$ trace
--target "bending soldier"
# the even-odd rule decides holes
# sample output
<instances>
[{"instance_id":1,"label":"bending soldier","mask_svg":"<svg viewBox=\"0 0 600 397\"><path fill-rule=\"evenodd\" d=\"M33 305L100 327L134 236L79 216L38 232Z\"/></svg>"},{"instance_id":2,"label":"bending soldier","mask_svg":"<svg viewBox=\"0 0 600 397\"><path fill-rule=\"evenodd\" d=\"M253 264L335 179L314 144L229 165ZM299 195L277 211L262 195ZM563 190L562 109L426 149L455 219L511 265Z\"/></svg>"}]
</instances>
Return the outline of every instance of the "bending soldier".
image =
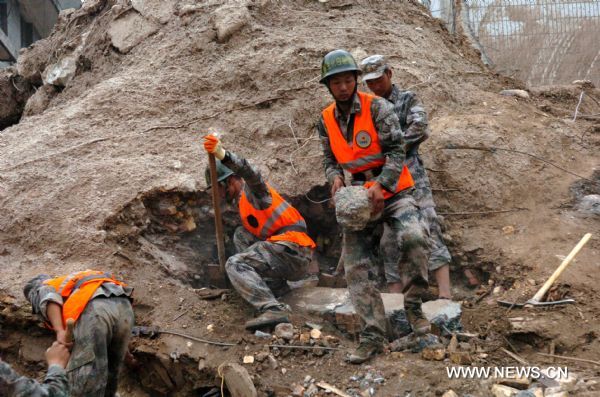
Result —
<instances>
[{"instance_id":1,"label":"bending soldier","mask_svg":"<svg viewBox=\"0 0 600 397\"><path fill-rule=\"evenodd\" d=\"M24 288L24 295L32 305L33 311L43 318L47 326L56 331L57 341L67 346L72 346L71 358L66 368L72 397L113 397L117 391L119 371L128 347L128 343L134 322L134 315L131 304L132 288L108 274L100 271L87 270L55 278L42 274L29 281ZM68 318L75 320L72 344L67 340L65 325Z\"/></svg>"}]
</instances>

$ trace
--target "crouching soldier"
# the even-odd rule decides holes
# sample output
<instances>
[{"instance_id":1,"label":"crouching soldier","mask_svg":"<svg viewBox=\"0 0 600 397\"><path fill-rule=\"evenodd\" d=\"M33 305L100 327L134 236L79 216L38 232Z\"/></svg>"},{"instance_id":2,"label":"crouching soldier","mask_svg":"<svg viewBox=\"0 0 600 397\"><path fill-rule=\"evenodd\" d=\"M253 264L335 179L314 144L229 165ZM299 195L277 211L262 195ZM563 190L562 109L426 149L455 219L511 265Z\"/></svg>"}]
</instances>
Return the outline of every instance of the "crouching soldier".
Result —
<instances>
[{"instance_id":1,"label":"crouching soldier","mask_svg":"<svg viewBox=\"0 0 600 397\"><path fill-rule=\"evenodd\" d=\"M58 342L72 348L71 357L66 369L72 397L113 397L117 391L119 370L125 356L134 321L134 315L131 304L132 288L108 274L100 271L86 270L54 278L44 274L37 276L29 281L24 288L24 295L32 305L33 311L41 316L48 327L55 331ZM68 318L74 320L73 342L67 341L66 323Z\"/></svg>"},{"instance_id":2,"label":"crouching soldier","mask_svg":"<svg viewBox=\"0 0 600 397\"><path fill-rule=\"evenodd\" d=\"M238 227L234 234L234 243L237 253L227 260L225 268L230 281L236 291L260 313L258 317L246 323L246 328L252 330L289 321L289 307L276 299L288 290L287 280L296 281L305 277L316 245L308 235L305 221L298 211L282 198L276 190L264 181L259 171L242 158L229 151L224 150L218 138L213 135L208 135L204 137L204 149L217 157L217 186L221 197L230 203L237 203L243 227ZM211 187L210 174L207 168L206 173L207 186Z\"/></svg>"}]
</instances>

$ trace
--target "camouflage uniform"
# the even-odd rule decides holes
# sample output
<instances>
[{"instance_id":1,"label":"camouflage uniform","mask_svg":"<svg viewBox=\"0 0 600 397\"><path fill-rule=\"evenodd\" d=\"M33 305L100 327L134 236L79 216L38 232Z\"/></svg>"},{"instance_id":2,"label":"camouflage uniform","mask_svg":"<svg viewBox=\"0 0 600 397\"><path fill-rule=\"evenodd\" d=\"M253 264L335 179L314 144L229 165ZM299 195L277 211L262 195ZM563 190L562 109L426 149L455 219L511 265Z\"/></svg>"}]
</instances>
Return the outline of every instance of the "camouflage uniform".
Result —
<instances>
[{"instance_id":1,"label":"camouflage uniform","mask_svg":"<svg viewBox=\"0 0 600 397\"><path fill-rule=\"evenodd\" d=\"M406 144L407 150L406 163L415 182L415 189L412 194L428 227L430 235L430 241L429 270L433 271L451 262L451 256L443 240L441 228L435 209L431 187L423 162L418 153L419 145L429 137L427 116L423 105L414 93L410 91L401 91L394 85L388 99L394 106L395 113L399 118ZM380 244L380 248L384 262L387 283L402 281L395 258L398 256L396 245L393 240L392 233L385 227Z\"/></svg>"},{"instance_id":2,"label":"camouflage uniform","mask_svg":"<svg viewBox=\"0 0 600 397\"><path fill-rule=\"evenodd\" d=\"M345 272L352 303L364 323L364 327L361 333L361 341L383 342L388 329L380 293L377 287L377 271L370 244L370 236L378 223L383 222L393 233L393 237L402 253L398 258L397 266L401 266L406 280L405 289L411 292L407 299L420 300L419 292L428 285L427 264L428 232L409 190L398 193L385 201L384 211L379 219L370 223L366 228L360 231L344 231L343 247ZM366 179L374 179L390 192L394 190L405 160L404 144L400 124L392 106L384 99L376 98L372 101L371 112L373 120L386 161L378 175L365 172ZM317 126L324 154L325 173L330 183L338 176L343 176L342 170L333 154L322 116ZM349 126L354 118L353 114L362 111L358 95L354 95L349 115L345 115L336 107L334 114L340 129L348 141L352 142L352 130ZM354 176L352 184L364 184Z\"/></svg>"},{"instance_id":3,"label":"camouflage uniform","mask_svg":"<svg viewBox=\"0 0 600 397\"><path fill-rule=\"evenodd\" d=\"M74 330L74 344L66 371L71 389L71 397L113 397L117 391L119 371L128 347L129 340L134 322L134 315L130 301L133 289L107 282L101 285L88 303L75 325ZM28 299L31 303L34 311L47 321L46 310L48 302L54 302L62 306L63 300L53 287L43 284L41 279L30 280Z\"/></svg>"},{"instance_id":4,"label":"camouflage uniform","mask_svg":"<svg viewBox=\"0 0 600 397\"><path fill-rule=\"evenodd\" d=\"M276 297L284 294L288 289L287 280L296 281L305 277L312 257L312 249L290 242L283 241L271 242L258 239L241 225L234 233L234 244L238 253L228 258L225 266L229 279L236 290L242 297L259 311L263 312L270 309L286 310L287 306L279 302ZM270 207L272 200L268 188L259 171L244 159L229 151L221 162L244 180L244 191L248 199L254 208L265 209Z\"/></svg>"},{"instance_id":5,"label":"camouflage uniform","mask_svg":"<svg viewBox=\"0 0 600 397\"><path fill-rule=\"evenodd\" d=\"M6 362L0 360L0 396L15 397L69 397L69 388L65 371L60 365L53 365L49 366L44 382L41 384L30 378L18 375Z\"/></svg>"}]
</instances>

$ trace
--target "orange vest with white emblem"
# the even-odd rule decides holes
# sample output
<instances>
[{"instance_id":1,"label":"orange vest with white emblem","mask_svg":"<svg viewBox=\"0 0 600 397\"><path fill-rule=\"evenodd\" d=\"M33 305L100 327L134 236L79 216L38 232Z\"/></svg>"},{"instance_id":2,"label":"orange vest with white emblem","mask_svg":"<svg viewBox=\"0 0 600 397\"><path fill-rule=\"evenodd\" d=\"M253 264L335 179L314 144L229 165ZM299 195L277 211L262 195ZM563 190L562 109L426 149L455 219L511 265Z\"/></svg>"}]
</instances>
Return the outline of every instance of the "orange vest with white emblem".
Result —
<instances>
[{"instance_id":1,"label":"orange vest with white emblem","mask_svg":"<svg viewBox=\"0 0 600 397\"><path fill-rule=\"evenodd\" d=\"M84 310L87 304L97 290L103 283L108 282L123 286L127 285L113 278L110 274L99 271L89 270L73 273L67 276L62 276L44 281L44 284L51 286L62 296L64 301L62 310L63 320L63 325L65 325L67 319L71 318L76 321Z\"/></svg>"},{"instance_id":2,"label":"orange vest with white emblem","mask_svg":"<svg viewBox=\"0 0 600 397\"><path fill-rule=\"evenodd\" d=\"M267 185L271 196L271 206L263 210L256 209L250 202L247 197L246 193L242 191L239 203L239 211L244 227L255 236L263 240L272 241L285 241L292 242L305 247L315 248L316 246L312 239L307 235L307 227L305 221L298 211L282 198L275 189Z\"/></svg>"},{"instance_id":3,"label":"orange vest with white emblem","mask_svg":"<svg viewBox=\"0 0 600 397\"><path fill-rule=\"evenodd\" d=\"M372 120L371 109L371 104L375 96L360 92L357 92L361 105L361 112L355 114L352 144L349 144L343 135L335 118L335 102L322 111L322 115L332 151L337 161L342 168L353 174L377 168L383 166L386 160L381 148L376 129ZM383 188L385 199L389 198L401 191L413 187L414 182L408 168L404 165L397 182L395 192L390 192ZM375 181L367 181L364 186L368 188L373 185Z\"/></svg>"}]
</instances>

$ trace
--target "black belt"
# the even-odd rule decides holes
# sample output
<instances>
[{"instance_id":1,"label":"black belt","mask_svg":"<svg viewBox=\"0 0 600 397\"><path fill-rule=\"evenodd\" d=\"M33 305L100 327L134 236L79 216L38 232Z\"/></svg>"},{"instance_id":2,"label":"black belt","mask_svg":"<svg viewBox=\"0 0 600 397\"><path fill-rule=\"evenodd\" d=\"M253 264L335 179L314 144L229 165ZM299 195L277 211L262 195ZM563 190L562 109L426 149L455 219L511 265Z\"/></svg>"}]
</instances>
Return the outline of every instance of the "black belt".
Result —
<instances>
[{"instance_id":1,"label":"black belt","mask_svg":"<svg viewBox=\"0 0 600 397\"><path fill-rule=\"evenodd\" d=\"M364 182L365 182L374 178L378 176L381 172L383 167L378 167L362 172L360 172L352 174L352 177L353 181Z\"/></svg>"}]
</instances>

